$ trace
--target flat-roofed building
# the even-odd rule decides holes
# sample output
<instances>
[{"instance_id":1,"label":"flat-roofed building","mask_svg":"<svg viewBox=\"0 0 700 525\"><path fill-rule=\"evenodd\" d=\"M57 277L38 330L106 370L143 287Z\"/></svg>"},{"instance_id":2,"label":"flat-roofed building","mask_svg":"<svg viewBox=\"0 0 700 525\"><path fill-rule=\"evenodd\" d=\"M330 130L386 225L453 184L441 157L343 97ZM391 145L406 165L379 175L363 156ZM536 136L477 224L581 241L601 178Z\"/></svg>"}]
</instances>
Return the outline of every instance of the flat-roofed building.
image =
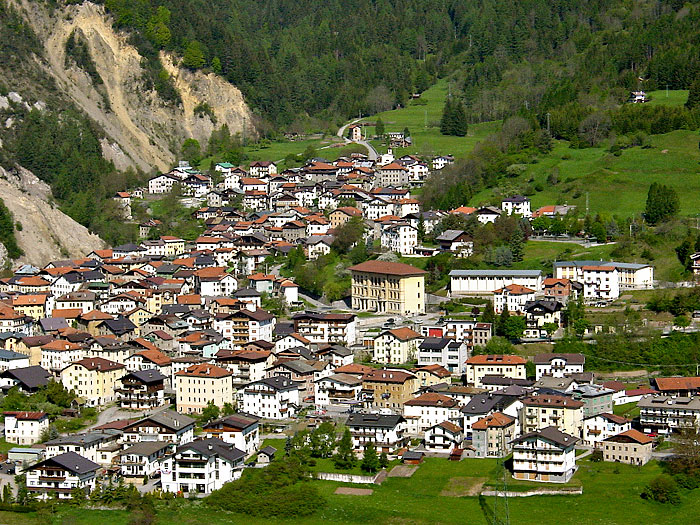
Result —
<instances>
[{"instance_id":1,"label":"flat-roofed building","mask_svg":"<svg viewBox=\"0 0 700 525\"><path fill-rule=\"evenodd\" d=\"M541 293L543 287L543 278L541 270L451 270L450 275L450 295L454 296L465 295L488 295L497 290L513 284L519 285Z\"/></svg>"}]
</instances>

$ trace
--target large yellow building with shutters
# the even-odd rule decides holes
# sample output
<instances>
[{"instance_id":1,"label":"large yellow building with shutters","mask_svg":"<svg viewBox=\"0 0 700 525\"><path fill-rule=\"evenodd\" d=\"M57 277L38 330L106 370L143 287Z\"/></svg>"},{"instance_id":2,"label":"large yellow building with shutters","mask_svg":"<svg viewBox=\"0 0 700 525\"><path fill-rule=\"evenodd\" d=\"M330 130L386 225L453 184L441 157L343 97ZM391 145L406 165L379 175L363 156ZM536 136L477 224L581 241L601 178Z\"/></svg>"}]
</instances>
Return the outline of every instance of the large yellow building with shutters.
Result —
<instances>
[{"instance_id":1,"label":"large yellow building with shutters","mask_svg":"<svg viewBox=\"0 0 700 525\"><path fill-rule=\"evenodd\" d=\"M364 262L349 268L352 273L352 308L356 310L372 311L385 314L406 315L416 315L425 313L425 276L427 272L406 264L374 260Z\"/></svg>"}]
</instances>

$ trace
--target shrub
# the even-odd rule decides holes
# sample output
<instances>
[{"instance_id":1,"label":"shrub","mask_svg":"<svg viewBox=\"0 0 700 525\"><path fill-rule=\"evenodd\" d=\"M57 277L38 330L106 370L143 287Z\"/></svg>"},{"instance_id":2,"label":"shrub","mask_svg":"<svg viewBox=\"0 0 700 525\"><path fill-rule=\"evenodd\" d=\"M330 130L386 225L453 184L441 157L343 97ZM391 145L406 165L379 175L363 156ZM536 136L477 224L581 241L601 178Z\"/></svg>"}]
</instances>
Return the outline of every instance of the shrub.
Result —
<instances>
[{"instance_id":1,"label":"shrub","mask_svg":"<svg viewBox=\"0 0 700 525\"><path fill-rule=\"evenodd\" d=\"M676 481L671 476L664 474L662 474L651 480L641 493L641 498L654 501L661 503L668 503L676 505L680 503L680 498Z\"/></svg>"}]
</instances>

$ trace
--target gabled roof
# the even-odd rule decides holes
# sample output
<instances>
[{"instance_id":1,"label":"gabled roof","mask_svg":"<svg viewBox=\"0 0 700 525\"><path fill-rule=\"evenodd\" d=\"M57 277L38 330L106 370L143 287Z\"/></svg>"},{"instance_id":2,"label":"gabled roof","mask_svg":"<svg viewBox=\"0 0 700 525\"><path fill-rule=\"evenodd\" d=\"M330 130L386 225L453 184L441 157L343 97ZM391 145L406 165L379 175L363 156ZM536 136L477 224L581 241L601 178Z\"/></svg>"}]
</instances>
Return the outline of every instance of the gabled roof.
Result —
<instances>
[{"instance_id":1,"label":"gabled roof","mask_svg":"<svg viewBox=\"0 0 700 525\"><path fill-rule=\"evenodd\" d=\"M422 337L421 334L407 327L401 327L399 328L391 329L381 333L380 335L389 334L398 339L402 341L407 341L420 338Z\"/></svg>"},{"instance_id":2,"label":"gabled roof","mask_svg":"<svg viewBox=\"0 0 700 525\"><path fill-rule=\"evenodd\" d=\"M167 410L143 418L133 422L124 428L124 432L137 428L146 422L151 422L164 427L169 430L177 432L194 425L195 421L194 419L186 415L175 412L171 410Z\"/></svg>"},{"instance_id":3,"label":"gabled roof","mask_svg":"<svg viewBox=\"0 0 700 525\"><path fill-rule=\"evenodd\" d=\"M176 374L177 376L188 377L211 378L221 378L233 375L227 370L212 364L204 363L190 366L186 369L181 371Z\"/></svg>"},{"instance_id":4,"label":"gabled roof","mask_svg":"<svg viewBox=\"0 0 700 525\"><path fill-rule=\"evenodd\" d=\"M500 412L494 412L494 413L486 416L480 419L472 425L472 429L477 430L485 430L489 428L496 428L509 426L515 422L514 418Z\"/></svg>"},{"instance_id":5,"label":"gabled roof","mask_svg":"<svg viewBox=\"0 0 700 525\"><path fill-rule=\"evenodd\" d=\"M562 432L557 428L552 425L541 430L524 435L512 442L515 443L521 443L529 440L533 438L542 438L564 448L575 445L579 440L578 438Z\"/></svg>"},{"instance_id":6,"label":"gabled roof","mask_svg":"<svg viewBox=\"0 0 700 525\"><path fill-rule=\"evenodd\" d=\"M367 273L384 274L398 276L421 276L426 274L428 272L406 264L375 260L371 260L347 268L351 271L354 271Z\"/></svg>"},{"instance_id":7,"label":"gabled roof","mask_svg":"<svg viewBox=\"0 0 700 525\"><path fill-rule=\"evenodd\" d=\"M555 359L562 359L568 364L577 365L581 365L585 364L585 355L576 353L542 353L534 356L533 360L534 364L548 364Z\"/></svg>"},{"instance_id":8,"label":"gabled roof","mask_svg":"<svg viewBox=\"0 0 700 525\"><path fill-rule=\"evenodd\" d=\"M467 365L485 365L502 366L525 365L527 360L519 356L511 355L479 355L469 358L466 362Z\"/></svg>"},{"instance_id":9,"label":"gabled roof","mask_svg":"<svg viewBox=\"0 0 700 525\"><path fill-rule=\"evenodd\" d=\"M415 375L409 372L390 369L387 370L383 369L381 370L373 369L364 375L363 380L368 382L391 383L399 384L415 378Z\"/></svg>"},{"instance_id":10,"label":"gabled roof","mask_svg":"<svg viewBox=\"0 0 700 525\"><path fill-rule=\"evenodd\" d=\"M643 445L654 442L654 439L639 431L634 429L630 429L615 436L612 436L604 440L606 441L617 442L636 442Z\"/></svg>"},{"instance_id":11,"label":"gabled roof","mask_svg":"<svg viewBox=\"0 0 700 525\"><path fill-rule=\"evenodd\" d=\"M418 406L439 407L452 408L458 405L457 401L450 397L437 393L427 392L417 397L409 400L404 403L405 406Z\"/></svg>"},{"instance_id":12,"label":"gabled roof","mask_svg":"<svg viewBox=\"0 0 700 525\"><path fill-rule=\"evenodd\" d=\"M402 416L398 415L368 414L360 413L350 414L345 425L351 427L361 427L380 428L391 429L405 420Z\"/></svg>"},{"instance_id":13,"label":"gabled roof","mask_svg":"<svg viewBox=\"0 0 700 525\"><path fill-rule=\"evenodd\" d=\"M74 452L66 452L38 463L28 468L27 470L34 470L39 469L45 466L58 466L74 474L80 475L98 470L100 466L88 459Z\"/></svg>"}]
</instances>

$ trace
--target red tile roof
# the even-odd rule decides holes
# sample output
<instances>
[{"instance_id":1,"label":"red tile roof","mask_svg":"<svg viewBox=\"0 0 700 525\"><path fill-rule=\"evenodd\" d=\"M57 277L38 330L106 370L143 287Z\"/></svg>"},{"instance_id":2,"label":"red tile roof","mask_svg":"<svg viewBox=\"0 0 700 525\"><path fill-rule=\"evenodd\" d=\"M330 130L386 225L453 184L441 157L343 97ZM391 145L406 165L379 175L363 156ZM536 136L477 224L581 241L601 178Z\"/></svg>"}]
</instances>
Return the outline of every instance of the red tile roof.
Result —
<instances>
[{"instance_id":1,"label":"red tile roof","mask_svg":"<svg viewBox=\"0 0 700 525\"><path fill-rule=\"evenodd\" d=\"M467 364L476 365L494 365L498 366L502 365L504 366L511 365L525 365L527 361L523 357L512 355L478 355L472 357L466 361Z\"/></svg>"},{"instance_id":2,"label":"red tile roof","mask_svg":"<svg viewBox=\"0 0 700 525\"><path fill-rule=\"evenodd\" d=\"M354 271L367 273L384 274L398 276L421 276L426 274L427 272L418 268L405 264L385 261L371 260L350 267L349 270Z\"/></svg>"}]
</instances>

